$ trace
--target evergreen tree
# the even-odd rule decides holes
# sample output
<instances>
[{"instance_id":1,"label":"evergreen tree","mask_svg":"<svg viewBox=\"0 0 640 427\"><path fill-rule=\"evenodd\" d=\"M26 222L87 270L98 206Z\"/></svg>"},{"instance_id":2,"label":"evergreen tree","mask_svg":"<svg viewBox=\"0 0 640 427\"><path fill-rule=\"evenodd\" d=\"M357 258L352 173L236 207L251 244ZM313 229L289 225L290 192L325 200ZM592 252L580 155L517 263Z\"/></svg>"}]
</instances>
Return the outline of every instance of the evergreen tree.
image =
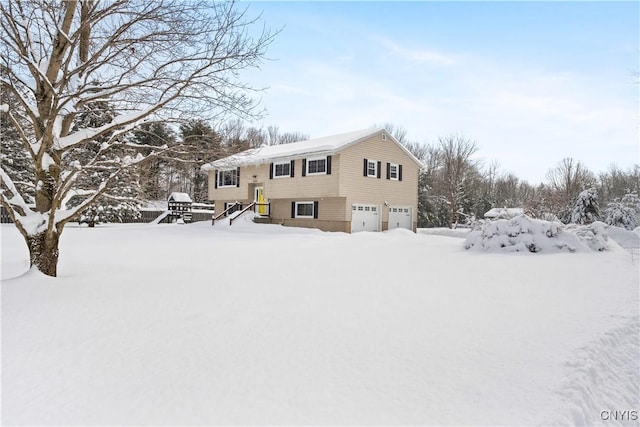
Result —
<instances>
[{"instance_id":1,"label":"evergreen tree","mask_svg":"<svg viewBox=\"0 0 640 427\"><path fill-rule=\"evenodd\" d=\"M185 159L187 162L183 168L184 178L190 186L187 193L191 195L194 202L206 202L208 199L207 174L202 172L199 168L204 164L213 161L223 156L221 142L221 138L204 120L192 120L180 126L181 137L187 153Z\"/></svg>"},{"instance_id":2,"label":"evergreen tree","mask_svg":"<svg viewBox=\"0 0 640 427\"><path fill-rule=\"evenodd\" d=\"M589 224L600 219L600 213L596 189L590 188L579 193L574 202L568 218L565 218L565 223L585 224Z\"/></svg>"},{"instance_id":3,"label":"evergreen tree","mask_svg":"<svg viewBox=\"0 0 640 427\"><path fill-rule=\"evenodd\" d=\"M2 168L12 180L17 189L23 196L27 203L34 203L35 199L35 189L34 185L35 177L35 171L32 159L25 145L26 141L20 136L16 127L12 122L9 112L0 107L0 139L2 148L0 151L0 164ZM0 105L6 105L18 103L14 95L8 91L0 91ZM14 115L14 119L26 123L25 119L18 116ZM6 74L6 70L0 66L0 74ZM28 138L33 135L23 135Z\"/></svg>"},{"instance_id":4,"label":"evergreen tree","mask_svg":"<svg viewBox=\"0 0 640 427\"><path fill-rule=\"evenodd\" d=\"M610 225L624 228L629 230L633 230L638 225L637 216L640 211L640 199L637 194L638 193L633 192L625 195L621 198L607 204L607 208L603 211L604 222Z\"/></svg>"},{"instance_id":5,"label":"evergreen tree","mask_svg":"<svg viewBox=\"0 0 640 427\"><path fill-rule=\"evenodd\" d=\"M141 168L140 173L141 196L146 200L166 200L171 192L168 184L171 180L171 172L167 166L170 159L165 156L158 156L149 161ZM171 146L175 145L176 139L175 133L163 122L146 122L137 127L132 133L131 138L133 143L137 145L144 145L154 147ZM151 149L140 149L139 152L146 157Z\"/></svg>"},{"instance_id":6,"label":"evergreen tree","mask_svg":"<svg viewBox=\"0 0 640 427\"><path fill-rule=\"evenodd\" d=\"M64 165L68 159L93 166L82 168L79 172L66 204L68 208L72 208L82 203L87 198L86 194L96 187L116 169L121 167L122 159L134 157L135 153L132 149L121 146L117 148L106 148L102 145L113 136L109 133L77 145L63 160ZM92 226L97 222L122 222L140 217L139 206L139 197L140 189L137 170L133 168L125 170L113 179L113 183L107 191L97 198L93 206L84 212L79 220ZM102 100L87 104L79 110L72 130L84 128L96 128L112 121L115 116L115 111L107 101Z\"/></svg>"}]
</instances>

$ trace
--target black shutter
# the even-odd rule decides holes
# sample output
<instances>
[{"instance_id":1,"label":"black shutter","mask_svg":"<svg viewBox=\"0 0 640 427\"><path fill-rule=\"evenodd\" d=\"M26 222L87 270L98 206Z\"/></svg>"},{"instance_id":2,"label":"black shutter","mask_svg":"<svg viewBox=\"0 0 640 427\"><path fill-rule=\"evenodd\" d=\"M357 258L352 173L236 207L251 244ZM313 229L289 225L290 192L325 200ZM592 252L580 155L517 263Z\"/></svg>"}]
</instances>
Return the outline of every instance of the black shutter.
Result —
<instances>
[{"instance_id":1,"label":"black shutter","mask_svg":"<svg viewBox=\"0 0 640 427\"><path fill-rule=\"evenodd\" d=\"M290 177L294 177L295 175L295 160L291 160L290 163Z\"/></svg>"},{"instance_id":2,"label":"black shutter","mask_svg":"<svg viewBox=\"0 0 640 427\"><path fill-rule=\"evenodd\" d=\"M273 179L273 173L274 165L275 164L271 163L269 165L269 179Z\"/></svg>"},{"instance_id":3,"label":"black shutter","mask_svg":"<svg viewBox=\"0 0 640 427\"><path fill-rule=\"evenodd\" d=\"M317 219L318 217L318 201L314 201L313 204L314 210L313 215L314 219Z\"/></svg>"},{"instance_id":4,"label":"black shutter","mask_svg":"<svg viewBox=\"0 0 640 427\"><path fill-rule=\"evenodd\" d=\"M218 189L218 181L219 171L217 170L215 170L215 179L214 188Z\"/></svg>"},{"instance_id":5,"label":"black shutter","mask_svg":"<svg viewBox=\"0 0 640 427\"><path fill-rule=\"evenodd\" d=\"M303 177L306 176L306 159L302 159L302 175Z\"/></svg>"},{"instance_id":6,"label":"black shutter","mask_svg":"<svg viewBox=\"0 0 640 427\"><path fill-rule=\"evenodd\" d=\"M381 178L381 161L378 161L377 164L377 178Z\"/></svg>"},{"instance_id":7,"label":"black shutter","mask_svg":"<svg viewBox=\"0 0 640 427\"><path fill-rule=\"evenodd\" d=\"M294 201L292 201L291 204L291 218L295 218L295 210L296 206Z\"/></svg>"},{"instance_id":8,"label":"black shutter","mask_svg":"<svg viewBox=\"0 0 640 427\"><path fill-rule=\"evenodd\" d=\"M398 168L398 177L399 181L402 181L402 165L399 165Z\"/></svg>"},{"instance_id":9,"label":"black shutter","mask_svg":"<svg viewBox=\"0 0 640 427\"><path fill-rule=\"evenodd\" d=\"M368 176L368 158L367 160L365 157L364 162L363 176Z\"/></svg>"},{"instance_id":10,"label":"black shutter","mask_svg":"<svg viewBox=\"0 0 640 427\"><path fill-rule=\"evenodd\" d=\"M386 165L386 179L389 180L390 178L390 172L391 164L387 162Z\"/></svg>"},{"instance_id":11,"label":"black shutter","mask_svg":"<svg viewBox=\"0 0 640 427\"><path fill-rule=\"evenodd\" d=\"M331 166L332 156L328 155L326 159L326 174L329 175L331 174Z\"/></svg>"},{"instance_id":12,"label":"black shutter","mask_svg":"<svg viewBox=\"0 0 640 427\"><path fill-rule=\"evenodd\" d=\"M237 187L240 187L240 167L237 167L236 171L236 175Z\"/></svg>"}]
</instances>

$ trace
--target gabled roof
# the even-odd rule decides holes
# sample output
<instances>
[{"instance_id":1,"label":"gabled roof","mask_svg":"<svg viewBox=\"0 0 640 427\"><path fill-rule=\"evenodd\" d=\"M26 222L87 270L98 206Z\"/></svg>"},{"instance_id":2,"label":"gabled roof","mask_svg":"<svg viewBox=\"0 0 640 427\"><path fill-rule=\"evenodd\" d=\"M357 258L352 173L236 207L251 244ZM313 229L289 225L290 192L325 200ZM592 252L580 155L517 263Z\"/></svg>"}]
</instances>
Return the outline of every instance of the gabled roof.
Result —
<instances>
[{"instance_id":1,"label":"gabled roof","mask_svg":"<svg viewBox=\"0 0 640 427\"><path fill-rule=\"evenodd\" d=\"M247 150L237 154L217 160L202 166L201 169L205 171L219 168L240 166L265 163L280 160L284 161L311 155L330 155L335 153L385 130L372 128L363 130L311 139L287 144L260 147ZM422 163L408 150L387 132L387 138L404 150L409 157L422 167Z\"/></svg>"},{"instance_id":2,"label":"gabled roof","mask_svg":"<svg viewBox=\"0 0 640 427\"><path fill-rule=\"evenodd\" d=\"M187 193L176 192L172 192L174 193L171 193L168 199L168 200L172 200L176 202L186 202L190 203L193 201Z\"/></svg>"}]
</instances>

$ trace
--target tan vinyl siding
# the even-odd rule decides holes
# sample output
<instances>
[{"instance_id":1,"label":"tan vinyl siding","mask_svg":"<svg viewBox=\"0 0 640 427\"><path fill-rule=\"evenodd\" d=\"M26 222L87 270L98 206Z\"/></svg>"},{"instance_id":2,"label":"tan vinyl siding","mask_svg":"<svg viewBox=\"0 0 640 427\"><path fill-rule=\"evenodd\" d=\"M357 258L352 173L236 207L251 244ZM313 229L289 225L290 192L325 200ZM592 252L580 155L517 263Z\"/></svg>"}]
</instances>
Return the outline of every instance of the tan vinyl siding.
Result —
<instances>
[{"instance_id":1,"label":"tan vinyl siding","mask_svg":"<svg viewBox=\"0 0 640 427\"><path fill-rule=\"evenodd\" d=\"M310 219L292 218L298 221L306 222L321 221L345 221L345 204L346 202L344 198L315 198L305 197L296 199L270 199L272 212L271 216L274 222L280 222L291 218L291 202L318 202L318 220Z\"/></svg>"},{"instance_id":2,"label":"tan vinyl siding","mask_svg":"<svg viewBox=\"0 0 640 427\"><path fill-rule=\"evenodd\" d=\"M338 184L338 175L337 171L339 166L338 156L333 155L331 160L332 168L331 176L326 174L302 176L302 159L296 159L294 169L294 178L281 177L269 179L268 164L267 169L265 185L265 196L269 199L297 198L304 197L309 198L309 196L317 198L324 197L333 197L337 196Z\"/></svg>"},{"instance_id":3,"label":"tan vinyl siding","mask_svg":"<svg viewBox=\"0 0 640 427\"><path fill-rule=\"evenodd\" d=\"M340 152L340 166L339 173L341 177L339 189L339 195L345 197L349 206L354 203L367 203L381 205L383 213L382 221L384 226L388 220L388 210L384 205L385 200L390 205L413 206L413 223L416 219L419 166L399 147L389 137L384 142L379 133ZM363 176L364 158L381 162L380 178L368 177ZM402 165L403 181L386 180L386 163L392 163Z\"/></svg>"},{"instance_id":4,"label":"tan vinyl siding","mask_svg":"<svg viewBox=\"0 0 640 427\"><path fill-rule=\"evenodd\" d=\"M220 201L231 201L254 200L253 189L255 187L248 184L263 183L269 178L269 164L258 165L244 166L240 168L240 187L231 187L215 188L215 182L217 171L209 171L209 185L208 194L209 200L217 202Z\"/></svg>"}]
</instances>

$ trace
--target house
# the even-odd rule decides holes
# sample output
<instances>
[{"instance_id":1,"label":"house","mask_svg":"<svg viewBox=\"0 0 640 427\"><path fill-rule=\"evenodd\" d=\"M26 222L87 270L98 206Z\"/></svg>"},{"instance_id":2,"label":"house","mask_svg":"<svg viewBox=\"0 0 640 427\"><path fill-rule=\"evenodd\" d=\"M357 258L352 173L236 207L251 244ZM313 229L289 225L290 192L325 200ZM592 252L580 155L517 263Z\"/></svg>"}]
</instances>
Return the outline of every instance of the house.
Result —
<instances>
[{"instance_id":1,"label":"house","mask_svg":"<svg viewBox=\"0 0 640 427\"><path fill-rule=\"evenodd\" d=\"M202 166L209 176L209 198L218 207L217 212L222 212L237 201L245 205L259 201L257 212L269 218L269 222L292 226L316 228L327 231L355 232L360 231L378 231L402 227L415 231L417 222L418 173L422 163L391 135L381 129L369 129L275 146L265 146L245 151Z\"/></svg>"},{"instance_id":2,"label":"house","mask_svg":"<svg viewBox=\"0 0 640 427\"><path fill-rule=\"evenodd\" d=\"M525 211L521 208L509 208L503 207L505 208L493 208L488 211L484 214L484 219L509 219L519 215L522 215Z\"/></svg>"}]
</instances>

